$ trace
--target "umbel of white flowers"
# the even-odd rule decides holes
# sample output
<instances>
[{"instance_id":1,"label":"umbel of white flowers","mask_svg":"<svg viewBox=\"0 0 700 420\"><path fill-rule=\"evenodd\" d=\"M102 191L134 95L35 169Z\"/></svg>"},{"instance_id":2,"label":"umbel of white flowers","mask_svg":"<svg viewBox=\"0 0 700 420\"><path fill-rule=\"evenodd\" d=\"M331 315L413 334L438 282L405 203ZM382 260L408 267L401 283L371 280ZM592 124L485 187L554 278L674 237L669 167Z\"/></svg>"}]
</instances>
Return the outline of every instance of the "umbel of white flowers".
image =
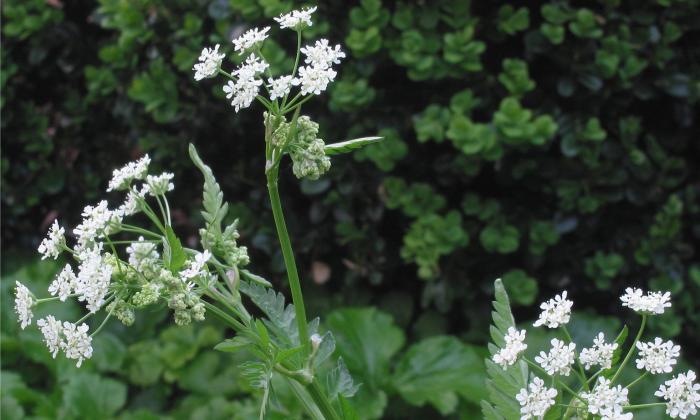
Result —
<instances>
[{"instance_id":1,"label":"umbel of white flowers","mask_svg":"<svg viewBox=\"0 0 700 420\"><path fill-rule=\"evenodd\" d=\"M505 345L493 354L492 360L505 370L521 359L551 377L552 383L577 371L573 364L578 363L581 375L596 365L601 369L587 381L591 382L597 375L597 380L591 391L580 393L577 403L583 403L578 408L602 419L617 419L628 420L633 418L633 413L624 411L629 404L627 389L643 376L650 374L671 373L680 353L680 346L658 337L649 342L635 341L628 355L637 350L636 367L642 371L641 377L626 387L612 384L617 378L616 374L611 380L600 373L612 367L615 351L619 348L619 343L606 343L604 334L599 332L593 342L593 346L582 350L576 356L576 344L572 342L566 327L570 319L573 302L568 299L566 291L539 305L542 311L534 327L544 326L551 329L562 328L568 341L552 338L550 352L540 352L533 362L524 358L523 353L527 348L525 331L510 326L504 338ZM674 377L661 385L655 395L666 400L666 412L670 417L684 419L691 415L695 415L700 407L700 384L696 383L695 371L690 370ZM534 377L527 387L520 390L516 397L521 407L521 420L540 418L554 405L558 392L556 388L546 386L542 378ZM645 317L663 314L666 308L671 307L670 293L652 292L645 293L639 289L629 287L621 298L622 306L628 307Z\"/></svg>"},{"instance_id":2,"label":"umbel of white flowers","mask_svg":"<svg viewBox=\"0 0 700 420\"><path fill-rule=\"evenodd\" d=\"M300 95L304 96L313 94L318 95L327 89L328 84L334 80L338 73L331 67L346 56L339 45L330 46L328 39L320 39L313 44L302 47L299 52L304 55L304 65L292 70L292 74L274 76L269 73L269 65L262 56L261 49L262 45L269 35L270 27L260 28L252 28L239 37L232 40L235 52L244 57L243 63L229 73L222 70L222 64L225 54L219 52L219 44L212 48L204 48L199 58L199 62L193 66L195 81L213 77L221 73L231 78L222 88L237 113L242 108L248 108L260 93L260 88L264 86L271 101L287 97L293 86L299 86ZM312 25L311 15L316 11L316 7L286 13L275 19L282 29L288 28L298 32ZM261 75L268 72L266 84Z\"/></svg>"},{"instance_id":3,"label":"umbel of white flowers","mask_svg":"<svg viewBox=\"0 0 700 420\"><path fill-rule=\"evenodd\" d=\"M295 136L289 136L291 123L287 121L285 115L301 105L312 95L320 95L336 77L337 73L333 66L338 64L346 55L339 45L330 46L328 39L321 39L312 44L301 47L301 32L312 25L311 15L316 11L316 7L288 12L276 18L281 29L291 29L297 33L299 47L296 52L295 65L289 74L273 75L263 55L262 46L269 35L270 27L253 28L232 40L234 49L242 60L241 64L229 73L221 68L225 54L219 52L219 44L212 49L204 48L198 62L194 67L194 77L196 81L221 75L229 79L223 87L223 91L236 112L251 105L256 99L266 107L265 120L272 128L271 142L284 153L289 153L293 163L293 172L298 178L317 179L330 168L330 160L325 153L325 142L317 137L318 125L305 116L296 119ZM294 87L298 87L296 94L292 94ZM266 94L260 92L262 87Z\"/></svg>"},{"instance_id":4,"label":"umbel of white flowers","mask_svg":"<svg viewBox=\"0 0 700 420\"><path fill-rule=\"evenodd\" d=\"M39 299L22 283L16 282L15 308L22 330L33 323L33 307L51 301L65 301L71 297L84 304L89 313L75 323L58 320L50 314L36 322L53 357L62 351L67 358L77 360L77 366L92 355L92 338L112 315L126 325L131 325L135 318L135 310L164 301L173 310L175 323L181 325L204 319L205 307L200 298L203 291L216 279L216 275L209 272L208 265L214 257L208 249L202 253L190 249L179 270L174 272L166 263L164 255L166 229L170 229L170 212L166 194L174 189L173 174L148 175L150 159L147 155L114 171L106 191L126 191L125 202L112 210L105 199L94 206L86 206L82 214L84 220L72 231L77 243L72 249L66 241L64 228L54 221L47 235L37 249L43 258L57 259L63 252L69 253L76 265L66 264L47 288L51 297ZM219 242L207 237L202 238L203 244L216 252L229 265L242 266L248 263L247 249L237 245L238 232L230 225ZM144 213L162 232L157 233L126 223L124 219L137 213ZM105 308L107 313L96 330L88 335L89 327L84 321ZM160 213L159 217L149 204L151 200L156 202ZM120 257L118 247L123 249L125 260ZM128 235L140 235L129 241ZM121 235L118 241L113 239L113 235Z\"/></svg>"}]
</instances>

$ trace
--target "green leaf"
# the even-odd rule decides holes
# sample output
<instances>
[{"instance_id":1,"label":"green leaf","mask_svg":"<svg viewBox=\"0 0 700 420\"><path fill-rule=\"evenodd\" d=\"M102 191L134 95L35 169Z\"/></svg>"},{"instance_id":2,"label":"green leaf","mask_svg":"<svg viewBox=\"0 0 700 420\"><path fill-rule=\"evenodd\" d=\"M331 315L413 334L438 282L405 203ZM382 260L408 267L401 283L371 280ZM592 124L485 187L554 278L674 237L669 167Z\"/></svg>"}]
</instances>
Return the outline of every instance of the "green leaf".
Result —
<instances>
[{"instance_id":1,"label":"green leaf","mask_svg":"<svg viewBox=\"0 0 700 420\"><path fill-rule=\"evenodd\" d=\"M191 159L195 165L202 173L204 177L203 200L203 208L202 215L206 222L206 230L212 233L217 237L221 235L221 224L228 211L228 204L223 202L223 193L213 174L212 170L201 159L198 154L194 145L190 143L189 148L189 152Z\"/></svg>"},{"instance_id":2,"label":"green leaf","mask_svg":"<svg viewBox=\"0 0 700 420\"><path fill-rule=\"evenodd\" d=\"M340 358L339 356L336 367L329 372L326 377L327 394L330 399L333 400L338 396L351 397L357 392L360 386L359 384L355 384L341 356Z\"/></svg>"},{"instance_id":3,"label":"green leaf","mask_svg":"<svg viewBox=\"0 0 700 420\"><path fill-rule=\"evenodd\" d=\"M458 394L470 401L477 402L486 395L484 388L484 367L482 362L483 352L476 347L466 345L456 338L451 336L438 336L423 340L411 346L408 350L399 360L393 376L393 386L397 391L409 404L419 406L429 403L445 415L454 411L458 402Z\"/></svg>"},{"instance_id":4,"label":"green leaf","mask_svg":"<svg viewBox=\"0 0 700 420\"><path fill-rule=\"evenodd\" d=\"M253 344L252 342L243 336L238 335L231 339L227 339L217 344L214 348L215 350L223 352L237 352L250 345Z\"/></svg>"},{"instance_id":5,"label":"green leaf","mask_svg":"<svg viewBox=\"0 0 700 420\"><path fill-rule=\"evenodd\" d=\"M171 226L166 226L166 237L168 245L167 265L173 273L177 273L184 264L186 259L186 255L180 241L175 234ZM166 255L164 251L164 258Z\"/></svg>"},{"instance_id":6,"label":"green leaf","mask_svg":"<svg viewBox=\"0 0 700 420\"><path fill-rule=\"evenodd\" d=\"M488 393L488 400L481 400L482 412L486 419L508 419L520 417L520 406L515 397L519 389L526 387L528 379L528 369L526 363L522 360L505 370L500 366L496 365L491 359L487 357L486 362L487 375L486 386ZM505 345L503 338L506 334L509 327L516 327L511 311L509 298L502 281L498 278L494 283L494 291L495 299L493 303L494 311L492 312L493 322L491 326L491 334L493 342L489 344L489 351L492 357L498 350L498 346Z\"/></svg>"},{"instance_id":7,"label":"green leaf","mask_svg":"<svg viewBox=\"0 0 700 420\"><path fill-rule=\"evenodd\" d=\"M294 305L290 304L285 307L285 300L283 295L274 291L275 290L265 288L257 284L253 284L242 281L239 286L239 290L246 295L264 312L267 317L266 324L273 332L275 337L283 343L285 347L295 346L299 344L297 327L295 321Z\"/></svg>"},{"instance_id":8,"label":"green leaf","mask_svg":"<svg viewBox=\"0 0 700 420\"><path fill-rule=\"evenodd\" d=\"M70 377L68 384L63 387L63 403L65 411L69 418L83 418L87 419L106 418L111 418L126 403L126 386L122 383L112 379L107 378L103 378L97 375L89 373L77 373Z\"/></svg>"},{"instance_id":9,"label":"green leaf","mask_svg":"<svg viewBox=\"0 0 700 420\"><path fill-rule=\"evenodd\" d=\"M335 143L325 145L324 151L327 156L331 156L339 154L351 152L352 151L374 143L378 142L384 138L375 136L373 137L366 137Z\"/></svg>"},{"instance_id":10,"label":"green leaf","mask_svg":"<svg viewBox=\"0 0 700 420\"><path fill-rule=\"evenodd\" d=\"M339 353L347 363L348 368L356 375L361 376L364 383L373 389L380 388L387 377L391 360L398 351L404 344L405 338L402 330L395 326L391 316L374 308L348 308L334 311L327 316L326 324L333 331Z\"/></svg>"}]
</instances>

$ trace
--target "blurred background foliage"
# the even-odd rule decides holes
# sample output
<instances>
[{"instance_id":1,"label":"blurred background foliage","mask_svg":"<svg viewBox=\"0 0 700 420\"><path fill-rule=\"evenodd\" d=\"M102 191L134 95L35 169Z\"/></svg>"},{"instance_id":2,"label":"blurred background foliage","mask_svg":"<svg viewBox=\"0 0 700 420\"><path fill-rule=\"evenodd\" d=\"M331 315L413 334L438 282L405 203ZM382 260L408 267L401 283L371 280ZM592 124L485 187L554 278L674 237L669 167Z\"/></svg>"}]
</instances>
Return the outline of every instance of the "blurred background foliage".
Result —
<instances>
[{"instance_id":1,"label":"blurred background foliage","mask_svg":"<svg viewBox=\"0 0 700 420\"><path fill-rule=\"evenodd\" d=\"M305 112L319 122L326 142L377 132L385 141L333 161L333 170L320 181L298 183L286 166L282 193L310 307L338 335L339 350L351 371L363 384L357 398L366 418L407 416L440 412L468 418L476 413L483 371L479 361L487 338L493 278L502 277L521 319L532 319L538 308L529 306L567 288L579 311L619 315L619 294L628 285L673 291L672 312L652 321L652 332L680 341L691 364L698 366L700 310L700 186L698 102L700 95L700 0L514 2L323 0L308 39L320 36L345 45L349 54L329 92L306 105ZM148 152L158 168L176 172L175 229L195 246L201 184L185 150L191 140L212 167L230 202L256 269L284 289L283 264L267 204L260 109L235 114L223 98L219 81L194 82L191 69L203 46L228 42L251 26L273 24L270 18L301 4L287 0L109 0L91 1L7 0L2 3L2 303L2 414L12 418L97 418L247 418L258 414L244 382L231 358L210 348L227 334L214 321L195 329L171 327L164 313L143 314L128 332L116 324L96 342L95 359L77 373L67 361L53 362L36 332L19 332L11 310L11 288L16 278L43 289L57 268L31 255L53 218L74 227L83 206L101 198L112 168ZM264 47L272 67L291 67L294 34L280 31ZM274 415L292 417L300 410L280 386ZM369 344L342 332L365 331ZM610 317L593 321L616 327Z\"/></svg>"}]
</instances>

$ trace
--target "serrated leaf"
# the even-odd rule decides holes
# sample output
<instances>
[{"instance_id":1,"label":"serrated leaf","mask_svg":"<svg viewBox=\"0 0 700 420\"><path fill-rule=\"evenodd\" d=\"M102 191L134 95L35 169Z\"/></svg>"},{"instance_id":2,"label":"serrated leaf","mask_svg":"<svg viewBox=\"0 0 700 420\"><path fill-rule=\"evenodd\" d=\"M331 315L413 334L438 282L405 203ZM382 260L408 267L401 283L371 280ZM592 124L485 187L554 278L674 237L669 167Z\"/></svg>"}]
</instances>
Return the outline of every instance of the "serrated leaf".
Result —
<instances>
[{"instance_id":1,"label":"serrated leaf","mask_svg":"<svg viewBox=\"0 0 700 420\"><path fill-rule=\"evenodd\" d=\"M326 377L327 393L329 399L334 400L337 396L352 397L358 390L360 385L354 383L353 379L341 357L339 356L336 367L329 372Z\"/></svg>"},{"instance_id":2,"label":"serrated leaf","mask_svg":"<svg viewBox=\"0 0 700 420\"><path fill-rule=\"evenodd\" d=\"M199 156L194 145L190 143L189 148L189 152L191 159L195 165L202 173L204 177L203 198L203 208L202 215L206 222L206 229L216 235L221 235L221 224L228 211L228 204L223 202L223 193L213 174L211 168L204 163Z\"/></svg>"},{"instance_id":3,"label":"serrated leaf","mask_svg":"<svg viewBox=\"0 0 700 420\"><path fill-rule=\"evenodd\" d=\"M295 346L299 344L297 327L295 321L295 312L292 304L285 306L285 299L283 295L274 291L275 290L265 288L259 285L241 281L239 286L239 290L250 298L253 303L260 308L267 317L266 323L267 327L271 329L276 339L280 342L281 346L286 348Z\"/></svg>"},{"instance_id":4,"label":"serrated leaf","mask_svg":"<svg viewBox=\"0 0 700 420\"><path fill-rule=\"evenodd\" d=\"M518 391L527 386L528 376L528 368L525 362L521 360L512 366L505 370L488 358L485 362L487 375L486 386L488 393L488 400L481 400L482 413L486 419L507 419L520 417L519 411L520 407L515 397ZM489 344L489 352L491 356L505 343L503 338L509 327L515 327L515 322L510 307L510 300L501 279L497 279L494 283L494 296L492 318L493 322L489 329L493 342Z\"/></svg>"},{"instance_id":5,"label":"serrated leaf","mask_svg":"<svg viewBox=\"0 0 700 420\"><path fill-rule=\"evenodd\" d=\"M314 366L318 367L332 355L336 348L336 344L335 339L332 333L329 331L322 336L322 340L316 353L314 360Z\"/></svg>"},{"instance_id":6,"label":"serrated leaf","mask_svg":"<svg viewBox=\"0 0 700 420\"><path fill-rule=\"evenodd\" d=\"M284 362L293 356L294 356L300 353L306 347L302 346L298 346L290 349L286 349L279 352L275 355L275 362L278 363L282 363Z\"/></svg>"},{"instance_id":7,"label":"serrated leaf","mask_svg":"<svg viewBox=\"0 0 700 420\"><path fill-rule=\"evenodd\" d=\"M217 344L214 348L215 350L223 352L236 352L252 344L252 342L246 338L242 336L238 335L231 339L227 339Z\"/></svg>"},{"instance_id":8,"label":"serrated leaf","mask_svg":"<svg viewBox=\"0 0 700 420\"><path fill-rule=\"evenodd\" d=\"M177 273L184 264L186 259L185 253L180 241L175 234L171 226L165 226L166 234L166 238L169 246L168 259L166 262L168 266L173 273Z\"/></svg>"},{"instance_id":9,"label":"serrated leaf","mask_svg":"<svg viewBox=\"0 0 700 420\"><path fill-rule=\"evenodd\" d=\"M324 151L327 156L331 156L339 154L351 152L352 151L374 143L378 142L384 138L375 136L373 137L366 137L325 145Z\"/></svg>"}]
</instances>

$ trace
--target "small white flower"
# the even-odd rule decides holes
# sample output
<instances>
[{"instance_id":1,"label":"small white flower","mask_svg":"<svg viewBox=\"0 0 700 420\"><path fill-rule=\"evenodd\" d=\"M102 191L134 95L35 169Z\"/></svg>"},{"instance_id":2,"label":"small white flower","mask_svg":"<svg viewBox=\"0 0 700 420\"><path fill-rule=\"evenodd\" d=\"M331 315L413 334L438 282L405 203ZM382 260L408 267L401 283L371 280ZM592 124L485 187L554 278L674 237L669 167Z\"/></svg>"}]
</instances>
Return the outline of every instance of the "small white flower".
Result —
<instances>
[{"instance_id":1,"label":"small white flower","mask_svg":"<svg viewBox=\"0 0 700 420\"><path fill-rule=\"evenodd\" d=\"M527 388L522 388L516 396L516 398L520 405L521 420L526 420L532 418L542 418L550 407L554 405L557 392L555 388L547 388L542 379L535 377L533 381L529 385L529 393Z\"/></svg>"},{"instance_id":2,"label":"small white flower","mask_svg":"<svg viewBox=\"0 0 700 420\"><path fill-rule=\"evenodd\" d=\"M274 100L278 98L281 98L288 94L291 88L292 80L293 80L292 76L286 75L288 76L282 76L276 79L270 78L268 79L270 94L270 99Z\"/></svg>"},{"instance_id":3,"label":"small white flower","mask_svg":"<svg viewBox=\"0 0 700 420\"><path fill-rule=\"evenodd\" d=\"M68 322L64 322L62 331L64 338L61 346L65 353L67 358L78 360L76 366L80 367L83 360L92 356L93 350L91 344L92 339L87 333L89 329L88 325L84 323L79 326L73 323Z\"/></svg>"},{"instance_id":4,"label":"small white flower","mask_svg":"<svg viewBox=\"0 0 700 420\"><path fill-rule=\"evenodd\" d=\"M44 337L44 341L52 355L54 359L61 347L62 340L61 336L62 336L63 329L60 321L56 320L53 316L50 315L45 318L37 320L37 325Z\"/></svg>"},{"instance_id":5,"label":"small white flower","mask_svg":"<svg viewBox=\"0 0 700 420\"><path fill-rule=\"evenodd\" d=\"M319 334L315 333L310 336L310 340L314 353L318 349L323 340L323 339Z\"/></svg>"},{"instance_id":6,"label":"small white flower","mask_svg":"<svg viewBox=\"0 0 700 420\"><path fill-rule=\"evenodd\" d=\"M125 250L129 256L128 261L138 272L154 272L159 267L160 255L157 249L157 244L146 241L143 236L139 237L137 242L132 242L130 246Z\"/></svg>"},{"instance_id":7,"label":"small white flower","mask_svg":"<svg viewBox=\"0 0 700 420\"><path fill-rule=\"evenodd\" d=\"M89 249L85 249L80 255L81 261L75 283L74 291L78 296L78 301L85 301L87 309L94 313L98 311L104 303L104 299L109 289L111 282L112 266L106 262L101 254L101 246L96 246Z\"/></svg>"},{"instance_id":8,"label":"small white flower","mask_svg":"<svg viewBox=\"0 0 700 420\"><path fill-rule=\"evenodd\" d=\"M572 301L566 299L567 295L567 291L565 291L560 295L556 295L555 298L541 304L540 307L542 311L537 321L533 325L537 327L544 325L550 328L556 328L569 322L571 310L573 303Z\"/></svg>"},{"instance_id":9,"label":"small white flower","mask_svg":"<svg viewBox=\"0 0 700 420\"><path fill-rule=\"evenodd\" d=\"M626 414L622 412L625 406L629 404L628 397L628 390L620 385L611 387L611 381L603 377L599 377L597 382L594 388L591 392L582 394L582 398L587 401L588 412L608 419L614 419L625 418Z\"/></svg>"},{"instance_id":10,"label":"small white flower","mask_svg":"<svg viewBox=\"0 0 700 420\"><path fill-rule=\"evenodd\" d=\"M42 260L51 257L55 259L59 256L62 251L62 247L65 243L65 239L64 235L65 231L64 228L59 226L57 220L54 220L46 238L43 239L38 248L38 252L42 255Z\"/></svg>"},{"instance_id":11,"label":"small white flower","mask_svg":"<svg viewBox=\"0 0 700 420\"><path fill-rule=\"evenodd\" d=\"M223 90L226 94L226 98L232 99L231 104L237 113L240 109L249 107L258 94L259 89L263 82L261 79L256 78L256 75L266 70L269 65L263 60L253 54L251 54L241 66L232 73L238 79L235 81L228 81Z\"/></svg>"},{"instance_id":12,"label":"small white flower","mask_svg":"<svg viewBox=\"0 0 700 420\"><path fill-rule=\"evenodd\" d=\"M48 291L52 296L58 296L60 301L65 301L74 289L77 281L77 278L73 271L71 266L68 263L49 286Z\"/></svg>"},{"instance_id":13,"label":"small white flower","mask_svg":"<svg viewBox=\"0 0 700 420\"><path fill-rule=\"evenodd\" d=\"M89 248L94 244L96 240L107 235L115 231L121 223L122 216L117 212L108 209L108 203L103 200L95 206L86 206L82 214L83 218L82 223L74 228L73 232L77 237L78 242L77 249Z\"/></svg>"},{"instance_id":14,"label":"small white flower","mask_svg":"<svg viewBox=\"0 0 700 420\"><path fill-rule=\"evenodd\" d=\"M299 30L308 26L312 26L311 16L317 9L317 7L313 7L300 10L295 10L289 13L283 14L278 17L274 18L280 25L281 29L290 28L295 30Z\"/></svg>"},{"instance_id":15,"label":"small white flower","mask_svg":"<svg viewBox=\"0 0 700 420\"><path fill-rule=\"evenodd\" d=\"M694 371L690 370L685 373L679 374L661 385L654 395L662 398L668 402L666 405L666 413L672 418L680 418L685 419L691 415L696 415L700 406L700 384L696 383L696 375Z\"/></svg>"},{"instance_id":16,"label":"small white flower","mask_svg":"<svg viewBox=\"0 0 700 420\"><path fill-rule=\"evenodd\" d=\"M109 182L107 192L115 190L127 190L135 179L144 179L147 174L149 163L150 165L150 159L147 154L137 161L127 163L126 165L113 171L112 178Z\"/></svg>"},{"instance_id":17,"label":"small white flower","mask_svg":"<svg viewBox=\"0 0 700 420\"><path fill-rule=\"evenodd\" d=\"M663 314L666 308L671 307L670 298L670 292L648 292L645 296L642 290L637 288L627 288L624 295L620 298L622 302L622 306L626 306L637 312L648 314Z\"/></svg>"},{"instance_id":18,"label":"small white flower","mask_svg":"<svg viewBox=\"0 0 700 420\"><path fill-rule=\"evenodd\" d=\"M662 373L670 373L673 367L676 363L680 353L680 346L676 345L670 340L665 342L657 336L653 342L637 342L636 346L639 351L640 358L636 359L636 364L637 368L646 370L653 374Z\"/></svg>"},{"instance_id":19,"label":"small white flower","mask_svg":"<svg viewBox=\"0 0 700 420\"><path fill-rule=\"evenodd\" d=\"M199 58L200 62L194 65L193 69L195 72L194 79L197 81L215 76L217 73L226 54L218 54L219 45L217 43L213 49L205 48L203 49Z\"/></svg>"},{"instance_id":20,"label":"small white flower","mask_svg":"<svg viewBox=\"0 0 700 420\"><path fill-rule=\"evenodd\" d=\"M550 375L560 375L567 376L570 374L571 366L575 360L575 343L566 344L562 341L555 338L551 340L552 347L548 354L542 351L534 360Z\"/></svg>"},{"instance_id":21,"label":"small white flower","mask_svg":"<svg viewBox=\"0 0 700 420\"><path fill-rule=\"evenodd\" d=\"M139 205L139 199L143 199L145 196L147 190L148 192L148 186L146 185L140 192L135 188L129 191L125 200L123 204L115 211L121 218L133 215L139 212L141 209Z\"/></svg>"},{"instance_id":22,"label":"small white flower","mask_svg":"<svg viewBox=\"0 0 700 420\"><path fill-rule=\"evenodd\" d=\"M206 265L207 262L212 256L209 250L205 250L204 252L196 255L194 261L190 260L189 263L189 268L181 271L181 276L185 279L190 279L204 274L202 270Z\"/></svg>"},{"instance_id":23,"label":"small white flower","mask_svg":"<svg viewBox=\"0 0 700 420\"><path fill-rule=\"evenodd\" d=\"M156 176L152 175L148 175L146 178L146 183L148 187L148 193L154 196L163 195L170 191L174 190L174 184L171 182L174 177L174 174L166 172Z\"/></svg>"},{"instance_id":24,"label":"small white flower","mask_svg":"<svg viewBox=\"0 0 700 420\"><path fill-rule=\"evenodd\" d=\"M526 335L525 330L519 331L513 327L509 327L507 334L503 337L507 345L494 354L493 361L498 364L504 369L512 365L516 362L519 355L521 353L528 347L524 342Z\"/></svg>"},{"instance_id":25,"label":"small white flower","mask_svg":"<svg viewBox=\"0 0 700 420\"><path fill-rule=\"evenodd\" d=\"M345 58L346 54L342 50L340 45L336 45L332 48L328 45L329 41L326 39L321 39L316 41L315 45L302 47L300 51L306 56L305 63L309 64L313 67L318 67L322 69L327 69L333 64L339 64L341 58Z\"/></svg>"},{"instance_id":26,"label":"small white flower","mask_svg":"<svg viewBox=\"0 0 700 420\"><path fill-rule=\"evenodd\" d=\"M304 66L299 68L297 77L292 80L292 84L296 86L301 84L301 90L302 95L307 95L311 93L318 95L327 89L328 84L334 80L337 74L332 68L324 68L313 66Z\"/></svg>"},{"instance_id":27,"label":"small white flower","mask_svg":"<svg viewBox=\"0 0 700 420\"><path fill-rule=\"evenodd\" d=\"M18 281L16 281L15 300L15 312L17 313L22 329L26 328L26 326L30 325L33 317L32 307L35 303L31 293L28 288Z\"/></svg>"},{"instance_id":28,"label":"small white flower","mask_svg":"<svg viewBox=\"0 0 700 420\"><path fill-rule=\"evenodd\" d=\"M580 351L579 359L586 369L590 369L591 366L598 365L604 369L609 369L612 363L613 353L618 347L618 343L606 343L604 334L601 331L594 340L594 345L590 348L585 348Z\"/></svg>"},{"instance_id":29,"label":"small white flower","mask_svg":"<svg viewBox=\"0 0 700 420\"><path fill-rule=\"evenodd\" d=\"M265 40L268 36L267 32L270 30L270 27L266 27L261 30L257 28L253 28L245 32L244 34L237 38L232 40L234 47L235 51L239 51L239 55L243 55L246 51L257 46Z\"/></svg>"}]
</instances>

